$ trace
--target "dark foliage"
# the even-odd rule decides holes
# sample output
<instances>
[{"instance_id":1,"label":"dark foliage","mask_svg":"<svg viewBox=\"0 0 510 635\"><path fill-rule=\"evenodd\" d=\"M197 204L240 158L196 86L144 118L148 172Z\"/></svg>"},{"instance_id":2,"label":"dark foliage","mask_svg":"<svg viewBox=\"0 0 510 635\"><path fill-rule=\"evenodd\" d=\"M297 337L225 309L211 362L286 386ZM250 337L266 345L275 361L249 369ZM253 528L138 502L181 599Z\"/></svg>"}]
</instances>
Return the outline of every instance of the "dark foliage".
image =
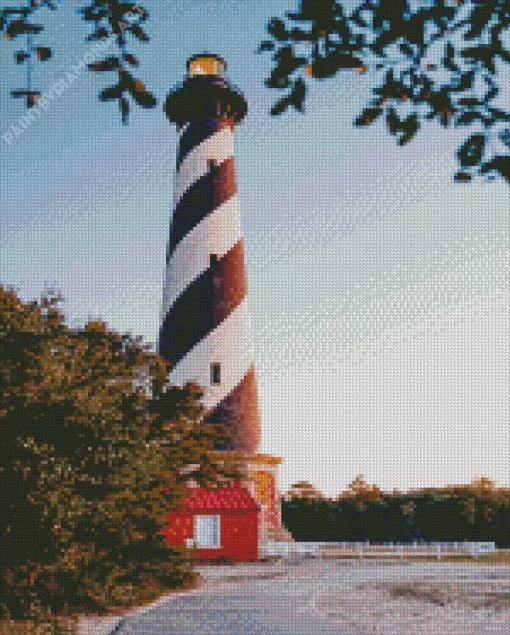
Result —
<instances>
[{"instance_id":1,"label":"dark foliage","mask_svg":"<svg viewBox=\"0 0 510 635\"><path fill-rule=\"evenodd\" d=\"M487 174L491 179L498 175L510 182L509 129L510 113L496 103L505 66L510 62L509 40L510 6L507 0L424 0L420 2L405 0L363 0L350 13L339 0L299 0L299 11L286 13L286 19L274 18L266 25L270 39L262 41L258 52L271 52L274 66L265 84L271 88L286 91L270 111L274 115L282 114L290 105L303 112L307 86L311 81L334 77L340 70L355 70L359 75L371 70L376 84L373 98L354 123L358 126L368 126L377 120L385 121L388 132L402 145L409 143L426 123L436 121L442 126L469 126L475 129L458 151L459 170L455 180L468 182L474 174Z\"/></svg>"},{"instance_id":2,"label":"dark foliage","mask_svg":"<svg viewBox=\"0 0 510 635\"><path fill-rule=\"evenodd\" d=\"M26 48L15 52L14 56L16 63L26 65L26 88L11 91L11 96L15 98L24 98L27 108L33 107L41 97L41 92L33 89L32 74L32 61L47 61L51 56L51 49L47 47L36 47L33 43L34 36L42 32L44 28L42 24L35 24L31 22L31 18L36 10L42 8L56 9L58 5L57 0L29 0L26 6L11 7L0 10L0 30L3 34L4 39L9 40L24 36L26 41Z\"/></svg>"},{"instance_id":3,"label":"dark foliage","mask_svg":"<svg viewBox=\"0 0 510 635\"><path fill-rule=\"evenodd\" d=\"M340 0L298 0L298 10L286 13L285 19L273 17L267 25L269 38L261 42L258 52L270 52L275 65L265 83L269 88L286 91L271 108L271 115L280 115L291 107L303 112L308 87L311 81L332 78L341 70L356 71L359 75L373 70L374 81L373 98L354 123L366 127L377 121L384 121L388 131L400 145L408 144L427 123L436 122L443 126L466 126L474 129L457 152L459 169L454 178L459 182L469 182L476 173L493 180L498 176L510 182L510 112L497 101L505 68L510 62L509 40L510 6L507 0L360 0L355 9L348 10ZM144 27L149 12L137 4L115 0L92 0L78 11L85 21L94 23L94 29L87 39L93 41L115 37L119 55L88 64L95 73L109 71L118 74L116 83L104 89L99 96L101 101L117 101L123 122L127 123L132 103L151 109L157 101L143 82L133 76L131 69L138 66L138 59L126 50L127 36L146 43L149 39ZM31 69L33 60L46 61L52 56L49 47L32 48L32 37L43 30L44 26L31 23L29 19L38 8L57 8L58 0L30 0L28 6L0 10L0 30L8 40L24 34L28 48L15 53L16 63L28 65L26 88L10 92L14 98L24 97L28 108L35 105L42 94L32 88Z\"/></svg>"},{"instance_id":4,"label":"dark foliage","mask_svg":"<svg viewBox=\"0 0 510 635\"><path fill-rule=\"evenodd\" d=\"M123 123L127 123L131 104L135 103L145 108L153 108L156 104L156 99L141 80L134 77L130 69L139 65L137 57L127 50L128 35L144 43L150 40L142 25L148 19L148 12L137 3L118 0L92 0L89 4L77 10L83 20L94 24L94 31L87 37L88 41L106 41L113 37L119 52L117 56L88 64L89 69L96 72L111 71L117 73L117 83L103 90L98 97L103 101L117 100ZM24 97L28 108L34 106L41 97L41 92L32 89L32 64L34 60L45 61L51 58L51 49L47 47L33 47L33 36L42 32L45 26L33 24L30 20L36 10L43 8L57 9L59 0L30 0L28 5L0 10L0 30L7 40L21 36L26 37L26 49L15 53L16 64L27 64L26 89L10 91L14 98Z\"/></svg>"},{"instance_id":5,"label":"dark foliage","mask_svg":"<svg viewBox=\"0 0 510 635\"><path fill-rule=\"evenodd\" d=\"M0 287L0 487L2 514L0 520L0 616L15 618L33 617L37 614L84 610L101 611L113 606L123 607L150 600L169 588L182 586L193 580L189 554L183 549L169 547L162 532L169 512L182 502L190 478L208 487L239 476L235 467L223 465L210 450L219 437L217 429L202 423L201 390L191 384L183 388L167 386L167 364L138 339L112 332L101 322L90 322L81 330L67 327L55 297L25 304L14 292Z\"/></svg>"},{"instance_id":6,"label":"dark foliage","mask_svg":"<svg viewBox=\"0 0 510 635\"><path fill-rule=\"evenodd\" d=\"M110 71L117 73L117 83L103 90L99 95L100 101L117 101L120 109L122 122L128 123L131 102L150 109L156 105L156 99L141 80L135 78L129 69L138 66L139 62L136 56L126 50L127 40L128 35L144 43L150 39L142 26L148 18L148 11L136 3L113 0L92 0L90 4L80 9L80 13L85 21L94 23L94 30L88 37L89 41L101 40L114 37L119 50L118 56L106 58L88 65L89 69L96 72Z\"/></svg>"},{"instance_id":7,"label":"dark foliage","mask_svg":"<svg viewBox=\"0 0 510 635\"><path fill-rule=\"evenodd\" d=\"M377 498L364 496L363 492L341 496L335 501L322 498L311 499L296 497L282 501L282 522L297 540L312 541L338 541L407 542L420 540L449 542L474 541L494 541L499 548L510 548L510 495L508 490L485 486L489 481L481 479L482 486L474 485L403 494L378 494Z\"/></svg>"}]
</instances>

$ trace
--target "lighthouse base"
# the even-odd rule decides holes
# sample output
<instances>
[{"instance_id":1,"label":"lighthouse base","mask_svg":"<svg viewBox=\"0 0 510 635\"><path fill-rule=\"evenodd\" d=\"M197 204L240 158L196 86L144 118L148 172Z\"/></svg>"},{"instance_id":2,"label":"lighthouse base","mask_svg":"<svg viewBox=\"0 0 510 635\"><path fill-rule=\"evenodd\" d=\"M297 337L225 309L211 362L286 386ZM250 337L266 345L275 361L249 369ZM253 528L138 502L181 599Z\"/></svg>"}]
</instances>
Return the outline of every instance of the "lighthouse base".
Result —
<instances>
[{"instance_id":1,"label":"lighthouse base","mask_svg":"<svg viewBox=\"0 0 510 635\"><path fill-rule=\"evenodd\" d=\"M259 538L260 542L274 541L285 542L293 541L292 535L281 525L281 508L280 493L278 487L278 468L283 459L267 454L258 454L248 455L231 451L224 451L219 453L229 458L239 465L244 473L243 484L250 492L260 506L259 521Z\"/></svg>"},{"instance_id":2,"label":"lighthouse base","mask_svg":"<svg viewBox=\"0 0 510 635\"><path fill-rule=\"evenodd\" d=\"M248 458L246 467L247 485L251 490L253 496L260 506L259 534L261 542L278 539L278 535L284 531L281 524L281 510L280 495L278 489L278 468L281 463L282 458L264 454L255 454Z\"/></svg>"}]
</instances>

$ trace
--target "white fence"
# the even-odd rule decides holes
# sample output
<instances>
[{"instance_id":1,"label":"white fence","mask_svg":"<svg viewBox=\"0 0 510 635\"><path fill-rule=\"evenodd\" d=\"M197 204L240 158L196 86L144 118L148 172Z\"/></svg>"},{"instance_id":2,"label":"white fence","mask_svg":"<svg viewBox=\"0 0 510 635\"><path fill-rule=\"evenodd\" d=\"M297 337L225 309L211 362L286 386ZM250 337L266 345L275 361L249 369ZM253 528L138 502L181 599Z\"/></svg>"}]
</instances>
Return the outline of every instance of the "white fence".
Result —
<instances>
[{"instance_id":1,"label":"white fence","mask_svg":"<svg viewBox=\"0 0 510 635\"><path fill-rule=\"evenodd\" d=\"M494 552L496 547L494 542L442 542L422 544L399 544L389 543L376 545L360 542L264 542L260 547L261 557L278 557L289 558L297 556L329 557L357 557L361 559L365 557L398 557L402 558L423 557L432 557L439 559L445 556L456 556L467 555L471 557L477 557L481 555Z\"/></svg>"}]
</instances>

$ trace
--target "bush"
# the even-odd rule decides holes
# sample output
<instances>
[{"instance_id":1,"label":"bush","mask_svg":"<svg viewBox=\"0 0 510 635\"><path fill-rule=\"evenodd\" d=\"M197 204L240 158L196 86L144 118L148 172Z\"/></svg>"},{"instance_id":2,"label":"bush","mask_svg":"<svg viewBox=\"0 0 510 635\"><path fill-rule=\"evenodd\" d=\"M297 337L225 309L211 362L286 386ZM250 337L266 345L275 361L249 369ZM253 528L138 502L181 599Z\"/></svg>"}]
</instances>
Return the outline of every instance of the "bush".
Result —
<instances>
[{"instance_id":1,"label":"bush","mask_svg":"<svg viewBox=\"0 0 510 635\"><path fill-rule=\"evenodd\" d=\"M90 322L81 329L69 328L55 298L44 298L39 302L23 303L13 291L0 288L0 424L2 432L0 444L0 490L2 497L0 572L0 616L15 619L51 614L68 614L80 611L103 612L113 607L123 608L152 600L166 590L193 583L192 563L188 551L169 546L163 532L169 513L184 499L190 465L198 482L204 485L225 477L232 468L219 466L210 451L218 435L217 429L202 423L201 391L194 385L179 388L167 385L167 364L138 339L110 331L103 322Z\"/></svg>"}]
</instances>

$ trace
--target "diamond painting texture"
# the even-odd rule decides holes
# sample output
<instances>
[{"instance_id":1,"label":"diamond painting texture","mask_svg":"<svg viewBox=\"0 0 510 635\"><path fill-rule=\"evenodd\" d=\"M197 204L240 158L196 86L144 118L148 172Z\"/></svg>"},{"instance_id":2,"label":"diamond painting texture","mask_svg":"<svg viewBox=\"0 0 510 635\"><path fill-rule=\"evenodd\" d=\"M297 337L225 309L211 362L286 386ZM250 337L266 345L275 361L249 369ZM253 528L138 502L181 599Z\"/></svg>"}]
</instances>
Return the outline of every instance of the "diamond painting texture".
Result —
<instances>
[{"instance_id":1,"label":"diamond painting texture","mask_svg":"<svg viewBox=\"0 0 510 635\"><path fill-rule=\"evenodd\" d=\"M99 319L117 332L139 335L171 363L171 380L180 385L193 379L203 386L207 421L226 424L231 438L214 449L244 455L249 476L219 489L198 486L190 476L186 500L167 516L163 532L169 545L192 548L200 580L195 587L163 594L156 601L99 615L85 613L39 632L270 635L328 634L469 635L510 633L509 340L508 252L510 197L507 178L472 177L476 138L461 168L459 147L482 127L443 126L440 119L400 133L412 135L400 144L385 116L365 111L381 73L363 61L332 74L316 62L303 67L307 83L303 112L299 112L299 82L286 112L270 116L285 92L264 85L278 61L267 40L272 37L283 49L289 40L273 17L323 6L323 17L332 3L306 0L144 0L151 17L143 25L151 42L129 36L127 48L140 62L126 65L134 78L127 101L96 97L123 72L89 72L86 65L119 54L116 45L95 46L73 3L60 2L56 12L41 8L42 34L6 38L0 47L2 185L0 283L27 302L52 289L63 297L62 308L71 326ZM501 55L498 109L510 103L508 64ZM38 632L32 622L0 618L0 633ZM197 518L209 515L219 519L213 533L199 537ZM23 46L40 46L39 63L25 64ZM408 96L399 94L401 112L412 117ZM500 134L496 155L508 157L508 145ZM305 55L313 44L304 37L294 52ZM318 25L319 57L329 45ZM446 6L476 5L475 0L447 0ZM360 113L380 118L371 126L360 120ZM362 2L345 0L346 13ZM272 86L286 83L274 73ZM386 17L395 20L397 2ZM264 39L265 54L255 54ZM0 11L14 3L0 1Z\"/></svg>"}]
</instances>

